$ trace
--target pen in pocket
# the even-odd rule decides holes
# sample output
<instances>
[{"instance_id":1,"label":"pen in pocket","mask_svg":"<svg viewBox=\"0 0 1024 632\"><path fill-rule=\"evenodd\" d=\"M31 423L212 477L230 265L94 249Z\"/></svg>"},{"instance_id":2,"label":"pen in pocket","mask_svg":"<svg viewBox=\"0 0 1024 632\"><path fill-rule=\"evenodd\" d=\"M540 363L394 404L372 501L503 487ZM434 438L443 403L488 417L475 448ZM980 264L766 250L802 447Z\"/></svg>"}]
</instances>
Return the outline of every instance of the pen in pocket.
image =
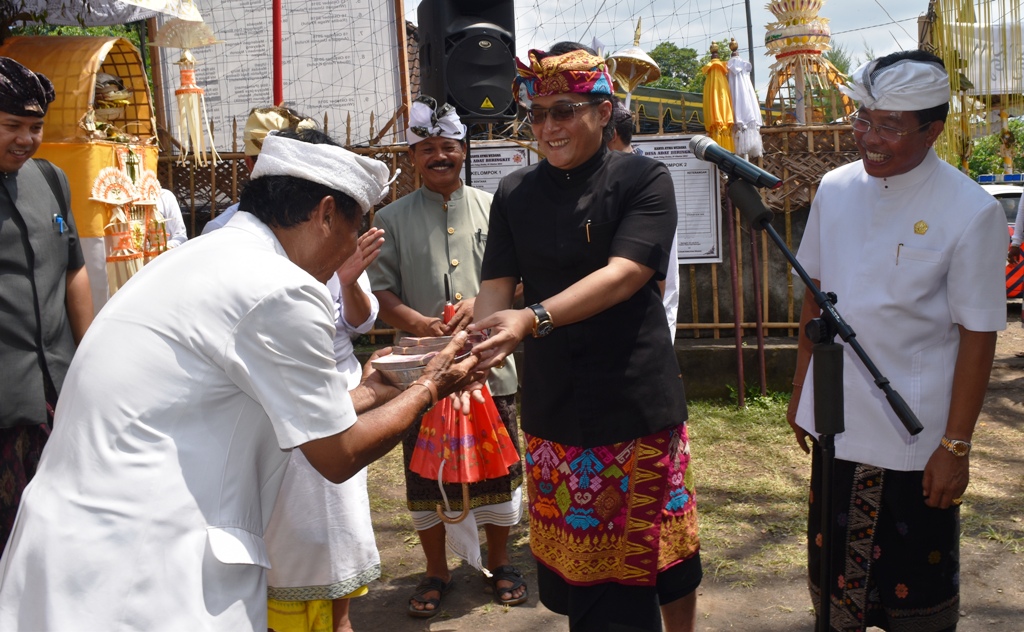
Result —
<instances>
[{"instance_id":1,"label":"pen in pocket","mask_svg":"<svg viewBox=\"0 0 1024 632\"><path fill-rule=\"evenodd\" d=\"M586 238L588 243L592 243L591 242L590 230L591 220L587 220L585 226Z\"/></svg>"},{"instance_id":2,"label":"pen in pocket","mask_svg":"<svg viewBox=\"0 0 1024 632\"><path fill-rule=\"evenodd\" d=\"M63 235L65 228L65 224L64 220L62 216L58 214L53 214L53 223L57 228L59 235Z\"/></svg>"}]
</instances>

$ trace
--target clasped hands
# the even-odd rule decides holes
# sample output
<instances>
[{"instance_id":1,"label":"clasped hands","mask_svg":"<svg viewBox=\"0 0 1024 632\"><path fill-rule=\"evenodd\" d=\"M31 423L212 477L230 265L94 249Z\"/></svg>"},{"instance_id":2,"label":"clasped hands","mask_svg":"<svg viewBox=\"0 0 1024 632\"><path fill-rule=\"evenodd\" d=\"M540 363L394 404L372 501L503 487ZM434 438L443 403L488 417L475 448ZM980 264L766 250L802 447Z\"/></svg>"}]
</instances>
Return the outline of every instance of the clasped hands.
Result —
<instances>
[{"instance_id":1,"label":"clasped hands","mask_svg":"<svg viewBox=\"0 0 1024 632\"><path fill-rule=\"evenodd\" d=\"M491 369L503 367L506 358L512 354L523 339L533 330L534 316L527 310L516 310L510 309L497 312L479 322L470 324L472 317L461 319L453 332L456 337L445 351L454 348L456 352L463 347L466 337L464 331L490 333L485 340L474 345L469 356L474 359L473 378L459 390L450 394L453 406L457 411L469 412L471 401L484 402L482 390ZM472 305L468 311L472 315Z\"/></svg>"}]
</instances>

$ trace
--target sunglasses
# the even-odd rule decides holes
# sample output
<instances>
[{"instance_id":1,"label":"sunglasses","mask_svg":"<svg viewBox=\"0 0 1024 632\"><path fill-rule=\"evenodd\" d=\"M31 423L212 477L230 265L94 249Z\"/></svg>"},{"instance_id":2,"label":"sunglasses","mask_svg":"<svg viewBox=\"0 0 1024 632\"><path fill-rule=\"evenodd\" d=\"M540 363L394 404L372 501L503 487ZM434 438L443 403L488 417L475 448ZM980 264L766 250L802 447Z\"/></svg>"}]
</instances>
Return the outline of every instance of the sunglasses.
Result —
<instances>
[{"instance_id":1,"label":"sunglasses","mask_svg":"<svg viewBox=\"0 0 1024 632\"><path fill-rule=\"evenodd\" d=\"M526 121L533 125L542 125L546 120L549 114L554 121L561 122L571 121L574 117L577 109L586 106L595 106L600 104L600 101L583 101L585 102L561 103L548 108L531 107L526 112Z\"/></svg>"}]
</instances>

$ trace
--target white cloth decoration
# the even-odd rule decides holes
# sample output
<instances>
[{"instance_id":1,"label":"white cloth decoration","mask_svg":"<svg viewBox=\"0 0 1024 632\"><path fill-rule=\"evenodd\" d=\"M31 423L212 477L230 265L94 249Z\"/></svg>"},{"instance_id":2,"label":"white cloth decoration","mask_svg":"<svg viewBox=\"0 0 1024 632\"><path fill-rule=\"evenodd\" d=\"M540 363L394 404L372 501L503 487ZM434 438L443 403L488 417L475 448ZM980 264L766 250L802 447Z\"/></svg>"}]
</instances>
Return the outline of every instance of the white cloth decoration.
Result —
<instances>
[{"instance_id":1,"label":"white cloth decoration","mask_svg":"<svg viewBox=\"0 0 1024 632\"><path fill-rule=\"evenodd\" d=\"M265 176L286 175L318 183L347 194L357 202L364 213L386 196L389 186L401 170L396 170L395 176L389 178L389 168L383 162L353 153L343 148L329 144L315 144L284 138L271 132L264 141L261 152L251 175L251 180Z\"/></svg>"},{"instance_id":2,"label":"white cloth decoration","mask_svg":"<svg viewBox=\"0 0 1024 632\"><path fill-rule=\"evenodd\" d=\"M409 118L408 143L412 145L428 138L438 136L458 140L465 139L467 128L461 121L455 109L446 103L437 108L436 101L429 97L419 97L412 103Z\"/></svg>"},{"instance_id":3,"label":"white cloth decoration","mask_svg":"<svg viewBox=\"0 0 1024 632\"><path fill-rule=\"evenodd\" d=\"M937 63L904 59L876 71L877 61L870 61L858 68L854 73L849 84L838 87L842 92L859 103L863 107L875 110L900 111L918 111L948 103L950 96L949 78L947 72Z\"/></svg>"},{"instance_id":4,"label":"white cloth decoration","mask_svg":"<svg viewBox=\"0 0 1024 632\"><path fill-rule=\"evenodd\" d=\"M749 159L763 155L763 143L760 131L763 121L760 104L750 79L751 65L748 61L734 55L728 62L728 80L734 113L733 137L736 153Z\"/></svg>"}]
</instances>

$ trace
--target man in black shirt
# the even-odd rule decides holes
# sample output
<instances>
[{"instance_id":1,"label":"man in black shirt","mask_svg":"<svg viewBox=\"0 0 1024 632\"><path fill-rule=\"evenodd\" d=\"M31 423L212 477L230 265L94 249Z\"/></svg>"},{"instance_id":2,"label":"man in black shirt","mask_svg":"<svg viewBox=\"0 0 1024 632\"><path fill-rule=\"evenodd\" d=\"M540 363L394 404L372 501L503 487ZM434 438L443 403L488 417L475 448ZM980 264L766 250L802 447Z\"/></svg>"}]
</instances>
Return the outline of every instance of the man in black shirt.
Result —
<instances>
[{"instance_id":1,"label":"man in black shirt","mask_svg":"<svg viewBox=\"0 0 1024 632\"><path fill-rule=\"evenodd\" d=\"M685 631L694 630L696 593L701 577L695 499L685 480L689 456L685 398L658 286L672 260L671 237L676 225L675 196L669 170L656 160L609 150L612 84L602 59L578 44L562 43L547 52L530 50L530 65L519 63L520 85L532 100L528 117L545 160L503 179L493 200L474 329L491 329L491 338L476 348L486 366L495 366L525 340L522 398L532 551L537 560L540 599L549 609L569 616L570 629L590 632L631 630L660 631ZM510 309L515 285L522 280L527 309Z\"/></svg>"}]
</instances>

